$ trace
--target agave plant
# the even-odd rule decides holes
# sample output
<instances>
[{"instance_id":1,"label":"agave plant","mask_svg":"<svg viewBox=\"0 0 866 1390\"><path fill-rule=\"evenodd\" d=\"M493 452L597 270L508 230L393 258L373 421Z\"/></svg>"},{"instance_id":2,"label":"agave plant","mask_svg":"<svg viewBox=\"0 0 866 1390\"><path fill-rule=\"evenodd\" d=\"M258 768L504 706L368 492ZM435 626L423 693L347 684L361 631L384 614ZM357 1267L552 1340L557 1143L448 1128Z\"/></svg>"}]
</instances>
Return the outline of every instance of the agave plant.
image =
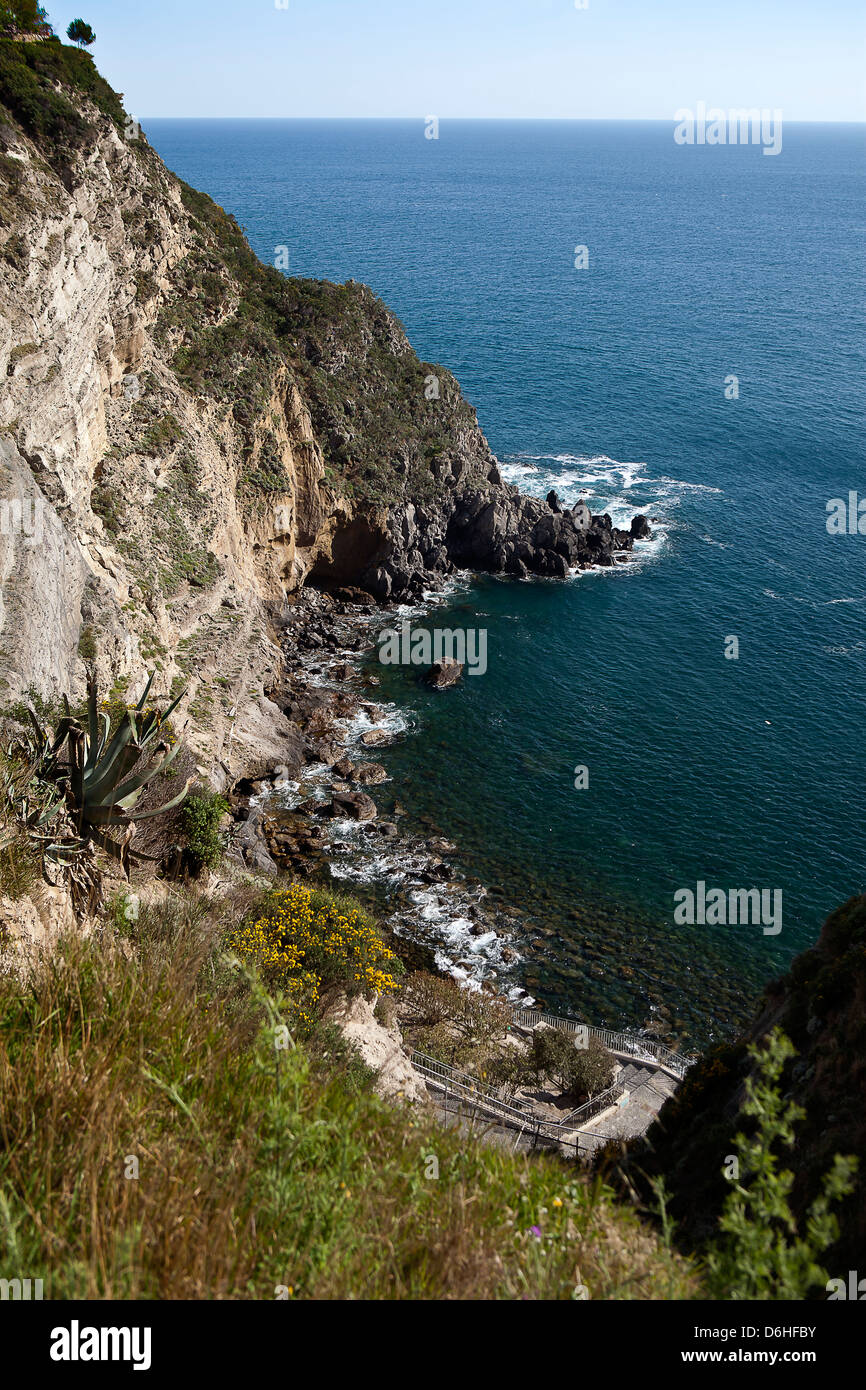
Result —
<instances>
[{"instance_id":1,"label":"agave plant","mask_svg":"<svg viewBox=\"0 0 866 1390\"><path fill-rule=\"evenodd\" d=\"M38 757L33 756L32 739L30 745L13 742L0 747L0 853L6 854L9 868L15 863L23 867L33 855L38 856L42 875L49 882L68 881L77 914L89 911L99 896L99 875L89 842L75 834L69 819L63 792L40 776Z\"/></svg>"},{"instance_id":2,"label":"agave plant","mask_svg":"<svg viewBox=\"0 0 866 1390\"><path fill-rule=\"evenodd\" d=\"M95 677L91 671L88 677L88 713L86 729L72 713L64 696L65 713L52 737L41 725L32 707L29 711L32 729L28 745L40 779L54 784L64 800L74 836L80 843L93 842L119 861L127 874L137 821L162 815L178 806L187 796L190 780L174 798L155 808L132 815L143 789L171 765L181 746L179 742L170 747L163 726L182 698L183 692L164 712L144 709L155 676L151 675L137 707L127 710L113 734L109 714L99 712ZM123 833L119 839L109 832L121 829Z\"/></svg>"}]
</instances>

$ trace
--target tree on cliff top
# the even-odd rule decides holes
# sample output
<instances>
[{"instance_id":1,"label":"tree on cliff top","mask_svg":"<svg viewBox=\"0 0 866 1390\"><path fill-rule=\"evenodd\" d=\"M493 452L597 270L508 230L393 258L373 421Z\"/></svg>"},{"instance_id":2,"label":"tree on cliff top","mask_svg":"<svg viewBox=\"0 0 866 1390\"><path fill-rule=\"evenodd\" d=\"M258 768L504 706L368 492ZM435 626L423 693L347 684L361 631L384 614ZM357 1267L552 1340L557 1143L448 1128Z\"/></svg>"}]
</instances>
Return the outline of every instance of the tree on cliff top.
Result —
<instances>
[{"instance_id":1,"label":"tree on cliff top","mask_svg":"<svg viewBox=\"0 0 866 1390\"><path fill-rule=\"evenodd\" d=\"M81 48L92 45L95 41L96 35L90 26L81 19L74 19L67 28L67 37Z\"/></svg>"},{"instance_id":2,"label":"tree on cliff top","mask_svg":"<svg viewBox=\"0 0 866 1390\"><path fill-rule=\"evenodd\" d=\"M53 33L44 8L38 4L38 0L0 0L0 35L15 34L33 34L43 37L50 37Z\"/></svg>"}]
</instances>

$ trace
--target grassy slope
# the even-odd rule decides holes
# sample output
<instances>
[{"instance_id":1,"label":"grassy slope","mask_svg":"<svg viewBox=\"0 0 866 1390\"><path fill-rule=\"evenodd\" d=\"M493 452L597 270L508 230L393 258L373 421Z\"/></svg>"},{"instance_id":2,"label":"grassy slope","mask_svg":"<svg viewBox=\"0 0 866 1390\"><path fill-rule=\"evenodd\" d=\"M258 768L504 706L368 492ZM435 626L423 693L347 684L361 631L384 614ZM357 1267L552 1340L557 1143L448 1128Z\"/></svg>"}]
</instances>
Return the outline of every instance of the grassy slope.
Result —
<instances>
[{"instance_id":1,"label":"grassy slope","mask_svg":"<svg viewBox=\"0 0 866 1390\"><path fill-rule=\"evenodd\" d=\"M581 1283L593 1298L685 1298L695 1293L695 1276L602 1187L552 1156L519 1157L439 1127L425 1112L384 1104L372 1093L368 1074L328 1032L280 1054L279 1077L272 1028L279 1020L278 1007L228 964L219 947L225 931L249 900L209 904L180 898L173 906L143 911L131 942L121 937L67 943L29 986L0 975L0 1264L44 1279L46 1297L273 1297L281 1284L299 1298L572 1298ZM139 1178L125 1177L129 1155L139 1158ZM431 1177L431 1155L438 1159L439 1177Z\"/></svg>"}]
</instances>

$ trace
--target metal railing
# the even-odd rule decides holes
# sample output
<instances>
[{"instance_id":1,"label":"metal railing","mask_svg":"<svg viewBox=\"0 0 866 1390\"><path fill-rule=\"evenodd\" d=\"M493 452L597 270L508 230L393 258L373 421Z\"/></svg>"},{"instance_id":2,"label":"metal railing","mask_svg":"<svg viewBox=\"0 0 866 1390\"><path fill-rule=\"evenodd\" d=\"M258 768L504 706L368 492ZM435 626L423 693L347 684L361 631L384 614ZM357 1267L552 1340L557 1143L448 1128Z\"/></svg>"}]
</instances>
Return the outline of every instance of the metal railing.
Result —
<instances>
[{"instance_id":1,"label":"metal railing","mask_svg":"<svg viewBox=\"0 0 866 1390\"><path fill-rule=\"evenodd\" d=\"M520 1026L533 1028L540 1023L569 1033L585 1029L588 1036L596 1037L611 1051L639 1061L654 1062L661 1068L682 1079L696 1058L675 1052L647 1038L583 1024L571 1019L550 1015L531 1009L516 1009L513 1014L513 1021Z\"/></svg>"},{"instance_id":2,"label":"metal railing","mask_svg":"<svg viewBox=\"0 0 866 1390\"><path fill-rule=\"evenodd\" d=\"M576 1135L582 1132L582 1127L603 1111L617 1104L625 1092L623 1087L615 1084L559 1120L552 1120L539 1115L527 1100L513 1104L503 1100L496 1090L477 1078L414 1049L409 1056L412 1066L426 1079L447 1092L466 1100L477 1107L490 1110L524 1130L529 1130L536 1136L567 1143L577 1143Z\"/></svg>"},{"instance_id":3,"label":"metal railing","mask_svg":"<svg viewBox=\"0 0 866 1390\"><path fill-rule=\"evenodd\" d=\"M588 1121L595 1117L604 1110L618 1104L625 1092L625 1088L619 1084L614 1084L573 1111L555 1124L564 1129L579 1129Z\"/></svg>"},{"instance_id":4,"label":"metal railing","mask_svg":"<svg viewBox=\"0 0 866 1390\"><path fill-rule=\"evenodd\" d=\"M524 1103L515 1105L503 1100L496 1089L473 1076L418 1051L414 1049L410 1054L411 1065L426 1078L451 1091L475 1101L479 1101L510 1118L518 1120L524 1124L533 1118L530 1107Z\"/></svg>"}]
</instances>

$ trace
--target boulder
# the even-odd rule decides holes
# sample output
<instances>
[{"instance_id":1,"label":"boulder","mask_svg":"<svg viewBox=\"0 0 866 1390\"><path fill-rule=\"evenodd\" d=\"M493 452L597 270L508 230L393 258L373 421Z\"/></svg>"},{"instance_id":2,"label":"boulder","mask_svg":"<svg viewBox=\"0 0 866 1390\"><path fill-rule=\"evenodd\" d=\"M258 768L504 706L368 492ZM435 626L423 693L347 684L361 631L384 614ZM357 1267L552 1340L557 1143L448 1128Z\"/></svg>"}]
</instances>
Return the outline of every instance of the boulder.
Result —
<instances>
[{"instance_id":1,"label":"boulder","mask_svg":"<svg viewBox=\"0 0 866 1390\"><path fill-rule=\"evenodd\" d=\"M387 771L383 765L373 762L365 762L353 767L352 780L359 785L374 785L385 781L389 778Z\"/></svg>"},{"instance_id":2,"label":"boulder","mask_svg":"<svg viewBox=\"0 0 866 1390\"><path fill-rule=\"evenodd\" d=\"M333 796L329 809L330 814L336 818L348 818L360 822L371 821L377 819L378 811L372 799L364 793L355 791L337 793Z\"/></svg>"},{"instance_id":3,"label":"boulder","mask_svg":"<svg viewBox=\"0 0 866 1390\"><path fill-rule=\"evenodd\" d=\"M446 658L442 661L433 663L423 679L434 689L445 689L456 685L461 679L464 668L463 664L451 658Z\"/></svg>"}]
</instances>

